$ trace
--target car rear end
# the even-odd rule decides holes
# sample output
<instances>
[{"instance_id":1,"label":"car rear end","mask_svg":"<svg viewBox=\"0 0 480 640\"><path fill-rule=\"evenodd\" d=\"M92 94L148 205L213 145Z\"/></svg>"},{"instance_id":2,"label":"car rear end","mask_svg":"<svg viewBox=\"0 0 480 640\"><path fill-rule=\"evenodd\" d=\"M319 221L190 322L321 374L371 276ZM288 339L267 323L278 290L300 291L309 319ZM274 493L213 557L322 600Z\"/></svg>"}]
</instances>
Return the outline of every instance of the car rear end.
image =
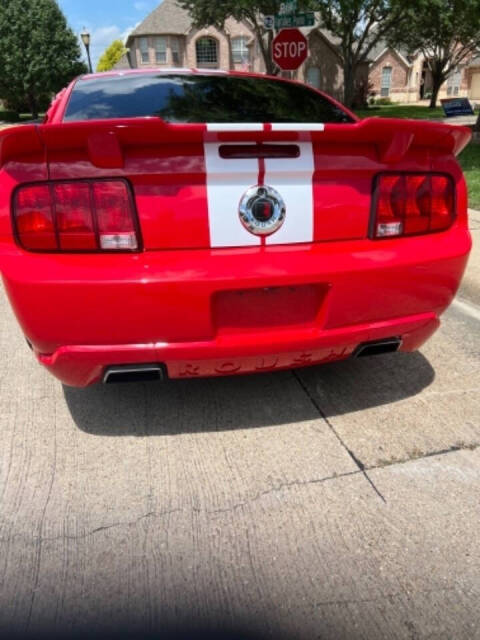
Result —
<instances>
[{"instance_id":1,"label":"car rear end","mask_svg":"<svg viewBox=\"0 0 480 640\"><path fill-rule=\"evenodd\" d=\"M373 119L360 121L323 96L297 84L239 75L167 74L126 74L135 84L115 85L116 76L79 80L54 106L48 123L4 132L0 140L0 264L5 287L22 328L39 361L67 385L85 386L97 381L160 376L175 378L252 373L314 364L382 351L416 349L438 328L440 316L456 294L470 249L465 182L455 156L469 140L469 130L432 123ZM264 226L259 213L250 229L242 214L241 200L253 188L259 195L274 193L284 207L284 216L273 232ZM164 97L152 117L152 89L160 91ZM137 110L132 118L132 99Z\"/></svg>"}]
</instances>

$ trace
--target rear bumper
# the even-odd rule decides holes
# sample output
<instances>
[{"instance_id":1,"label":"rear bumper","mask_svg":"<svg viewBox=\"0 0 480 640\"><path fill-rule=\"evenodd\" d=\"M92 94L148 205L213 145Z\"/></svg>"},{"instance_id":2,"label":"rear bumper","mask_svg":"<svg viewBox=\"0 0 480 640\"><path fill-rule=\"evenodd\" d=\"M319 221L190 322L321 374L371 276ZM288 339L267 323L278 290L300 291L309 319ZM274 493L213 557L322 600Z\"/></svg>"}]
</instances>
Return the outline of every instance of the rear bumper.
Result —
<instances>
[{"instance_id":1,"label":"rear bumper","mask_svg":"<svg viewBox=\"0 0 480 640\"><path fill-rule=\"evenodd\" d=\"M446 233L378 242L366 240L304 245L238 249L145 252L137 255L29 255L11 244L0 242L2 276L15 313L39 360L56 376L68 385L85 386L100 379L106 366L115 364L164 363L171 378L238 374L307 365L349 357L359 343L397 336L403 338L402 350L416 350L440 324L438 318L451 301L459 285L472 243L465 226L458 224ZM285 305L262 301L262 288L285 290L284 300L304 300L305 315L294 310L281 319ZM254 312L236 322L235 304L229 294L256 291L250 306L266 304L265 314ZM297 298L286 291L303 288L307 295Z\"/></svg>"},{"instance_id":2,"label":"rear bumper","mask_svg":"<svg viewBox=\"0 0 480 640\"><path fill-rule=\"evenodd\" d=\"M164 365L169 378L188 378L221 376L268 372L284 369L303 367L345 359L351 356L359 344L398 336L402 338L401 351L414 351L432 335L439 325L439 319L433 314L423 314L380 323L347 327L341 329L286 332L283 336L273 339L267 335L253 335L234 340L217 339L213 341L170 344L80 346L82 345L61 347L52 355L37 355L40 362L54 375L67 385L83 387L102 380L106 367L113 365L156 363Z\"/></svg>"}]
</instances>

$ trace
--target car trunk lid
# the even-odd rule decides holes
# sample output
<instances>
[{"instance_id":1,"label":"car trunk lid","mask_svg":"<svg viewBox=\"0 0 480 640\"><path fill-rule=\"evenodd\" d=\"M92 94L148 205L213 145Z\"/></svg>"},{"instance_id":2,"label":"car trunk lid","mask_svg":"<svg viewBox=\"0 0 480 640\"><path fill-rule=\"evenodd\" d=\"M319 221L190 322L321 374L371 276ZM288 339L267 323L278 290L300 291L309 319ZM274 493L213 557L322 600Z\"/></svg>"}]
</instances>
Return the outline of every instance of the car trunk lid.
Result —
<instances>
[{"instance_id":1,"label":"car trunk lid","mask_svg":"<svg viewBox=\"0 0 480 640\"><path fill-rule=\"evenodd\" d=\"M387 170L429 171L432 150L449 155L458 153L469 140L469 129L428 122L371 119L345 124L247 123L171 124L156 118L133 119L50 124L30 128L22 134L22 149L30 135L37 151L40 140L46 153L50 180L59 180L96 177L126 177L132 184L145 250L200 248L244 247L333 241L366 237L370 215L372 186L375 175ZM239 207L242 198L250 188L271 187L279 196L285 207L285 216L280 228L270 235L251 233L242 222ZM3 135L0 144L0 167L15 151L15 146Z\"/></svg>"}]
</instances>

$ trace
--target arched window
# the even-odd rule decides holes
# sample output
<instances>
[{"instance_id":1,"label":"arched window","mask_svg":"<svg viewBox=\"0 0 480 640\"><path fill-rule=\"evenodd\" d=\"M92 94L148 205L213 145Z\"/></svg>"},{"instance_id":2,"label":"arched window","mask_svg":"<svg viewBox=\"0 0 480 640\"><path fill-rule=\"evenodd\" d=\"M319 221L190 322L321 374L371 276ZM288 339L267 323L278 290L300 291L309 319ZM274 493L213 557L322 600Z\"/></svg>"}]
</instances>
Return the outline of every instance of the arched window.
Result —
<instances>
[{"instance_id":1,"label":"arched window","mask_svg":"<svg viewBox=\"0 0 480 640\"><path fill-rule=\"evenodd\" d=\"M217 39L210 37L201 37L196 42L196 59L197 67L210 67L218 65L218 48Z\"/></svg>"},{"instance_id":2,"label":"arched window","mask_svg":"<svg viewBox=\"0 0 480 640\"><path fill-rule=\"evenodd\" d=\"M241 64L247 64L249 61L249 57L248 38L244 36L240 36L232 39L232 58L234 63Z\"/></svg>"}]
</instances>

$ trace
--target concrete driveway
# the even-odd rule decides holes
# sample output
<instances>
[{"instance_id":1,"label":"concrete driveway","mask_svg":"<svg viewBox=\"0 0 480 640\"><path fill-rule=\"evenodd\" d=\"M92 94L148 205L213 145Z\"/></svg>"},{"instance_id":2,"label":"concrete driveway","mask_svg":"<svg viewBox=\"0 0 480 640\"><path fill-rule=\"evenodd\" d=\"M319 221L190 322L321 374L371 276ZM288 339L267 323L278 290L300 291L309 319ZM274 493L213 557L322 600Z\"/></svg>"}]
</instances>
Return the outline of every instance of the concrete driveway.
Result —
<instances>
[{"instance_id":1,"label":"concrete driveway","mask_svg":"<svg viewBox=\"0 0 480 640\"><path fill-rule=\"evenodd\" d=\"M391 355L272 375L74 390L64 388L34 363L2 293L0 304L0 636L10 634L126 632L137 638L150 631L194 629L226 631L226 637L314 639L362 638L480 638L480 400L480 310L468 296L476 289L467 287L445 316L442 328L420 353Z\"/></svg>"}]
</instances>

